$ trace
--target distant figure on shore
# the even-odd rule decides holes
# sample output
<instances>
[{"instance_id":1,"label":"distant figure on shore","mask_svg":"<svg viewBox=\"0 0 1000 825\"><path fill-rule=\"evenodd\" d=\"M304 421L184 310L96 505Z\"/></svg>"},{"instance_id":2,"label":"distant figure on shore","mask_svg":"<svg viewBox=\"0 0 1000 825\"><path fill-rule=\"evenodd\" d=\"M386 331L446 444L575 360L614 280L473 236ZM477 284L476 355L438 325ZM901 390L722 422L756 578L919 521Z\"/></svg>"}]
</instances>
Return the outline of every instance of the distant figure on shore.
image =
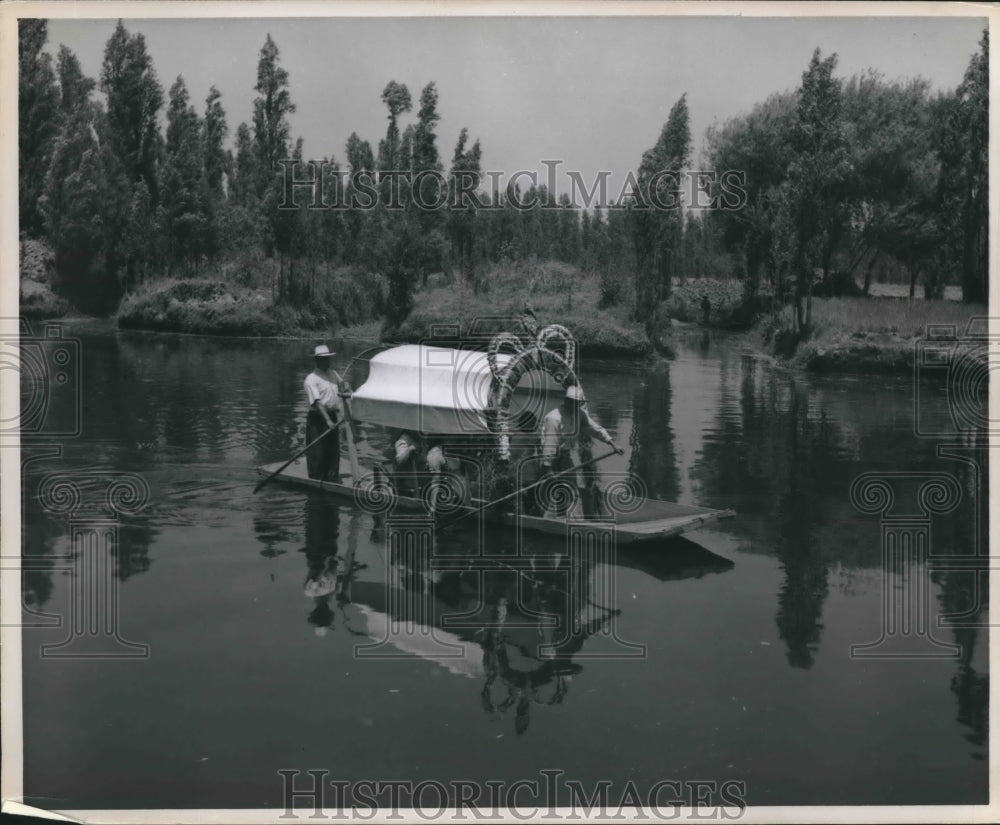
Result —
<instances>
[{"instance_id":1,"label":"distant figure on shore","mask_svg":"<svg viewBox=\"0 0 1000 825\"><path fill-rule=\"evenodd\" d=\"M709 326L711 307L710 301L707 295L703 295L701 302L701 307L703 319L703 326Z\"/></svg>"},{"instance_id":2,"label":"distant figure on shore","mask_svg":"<svg viewBox=\"0 0 1000 825\"><path fill-rule=\"evenodd\" d=\"M541 440L542 454L542 477L567 471L574 466L573 452L577 453L576 464L585 463L593 458L591 447L593 437L607 444L621 455L624 451L616 445L609 433L589 415L583 390L578 384L567 386L563 404L544 415ZM592 464L583 470L584 484L584 510L587 515L592 511L597 497L597 472ZM566 473L564 477L572 483L577 483L576 474ZM556 512L557 517L565 514L565 508L560 512Z\"/></svg>"},{"instance_id":3,"label":"distant figure on shore","mask_svg":"<svg viewBox=\"0 0 1000 825\"><path fill-rule=\"evenodd\" d=\"M309 406L306 424L306 442L311 443L324 433L336 427L341 404L338 386L343 380L332 367L332 358L334 354L325 343L314 347L314 370L305 377L304 386ZM325 481L339 481L340 451L340 433L332 432L308 449L306 457L309 478Z\"/></svg>"}]
</instances>

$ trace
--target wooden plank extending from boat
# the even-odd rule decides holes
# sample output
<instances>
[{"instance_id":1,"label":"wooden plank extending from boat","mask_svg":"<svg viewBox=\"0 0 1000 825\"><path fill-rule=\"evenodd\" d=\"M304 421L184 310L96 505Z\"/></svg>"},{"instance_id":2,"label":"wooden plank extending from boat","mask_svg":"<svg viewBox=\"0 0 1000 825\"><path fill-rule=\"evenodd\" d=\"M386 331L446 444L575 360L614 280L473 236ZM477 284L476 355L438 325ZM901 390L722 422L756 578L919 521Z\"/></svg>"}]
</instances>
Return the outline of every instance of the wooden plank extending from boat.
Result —
<instances>
[{"instance_id":1,"label":"wooden plank extending from boat","mask_svg":"<svg viewBox=\"0 0 1000 825\"><path fill-rule=\"evenodd\" d=\"M648 499L633 512L619 516L614 523L593 522L595 529L614 530L619 543L626 544L680 535L736 514L731 510L719 510ZM340 482L322 481L308 478L305 463L301 460L292 464L275 477L275 482L315 489L349 499L355 500L355 486L342 473ZM507 526L563 536L566 530L566 519L546 516L516 515L510 512L500 513L485 510L484 518ZM420 511L425 509L425 503L419 498L399 496L395 502L399 510ZM484 503L473 498L473 505L450 510L449 517L465 512L472 514ZM260 475L269 475L281 466L280 462L258 467Z\"/></svg>"}]
</instances>

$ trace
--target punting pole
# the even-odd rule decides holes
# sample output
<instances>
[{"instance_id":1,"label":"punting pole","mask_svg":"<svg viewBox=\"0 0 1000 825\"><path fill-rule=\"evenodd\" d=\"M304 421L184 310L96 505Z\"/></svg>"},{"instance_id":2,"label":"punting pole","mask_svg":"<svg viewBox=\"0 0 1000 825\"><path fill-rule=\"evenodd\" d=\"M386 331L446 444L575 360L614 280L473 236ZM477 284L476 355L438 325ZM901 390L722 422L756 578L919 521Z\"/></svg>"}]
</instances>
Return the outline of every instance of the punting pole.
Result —
<instances>
[{"instance_id":1,"label":"punting pole","mask_svg":"<svg viewBox=\"0 0 1000 825\"><path fill-rule=\"evenodd\" d=\"M494 506L539 486L554 478L574 472L605 459L612 455L616 454L617 450L612 450L606 453L583 462L562 471L551 473L536 482L502 497L486 503L472 510L462 513L438 526L442 527L450 526L469 516L481 513Z\"/></svg>"},{"instance_id":2,"label":"punting pole","mask_svg":"<svg viewBox=\"0 0 1000 825\"><path fill-rule=\"evenodd\" d=\"M353 483L356 485L360 483L361 476L355 439L356 435L351 408L351 402L349 397L341 395L341 398L346 429L349 461Z\"/></svg>"},{"instance_id":3,"label":"punting pole","mask_svg":"<svg viewBox=\"0 0 1000 825\"><path fill-rule=\"evenodd\" d=\"M254 489L252 493L256 494L260 489L277 476L293 462L325 437L339 428L342 422L337 422L334 427L326 430L315 439L308 443L277 469L260 482Z\"/></svg>"}]
</instances>

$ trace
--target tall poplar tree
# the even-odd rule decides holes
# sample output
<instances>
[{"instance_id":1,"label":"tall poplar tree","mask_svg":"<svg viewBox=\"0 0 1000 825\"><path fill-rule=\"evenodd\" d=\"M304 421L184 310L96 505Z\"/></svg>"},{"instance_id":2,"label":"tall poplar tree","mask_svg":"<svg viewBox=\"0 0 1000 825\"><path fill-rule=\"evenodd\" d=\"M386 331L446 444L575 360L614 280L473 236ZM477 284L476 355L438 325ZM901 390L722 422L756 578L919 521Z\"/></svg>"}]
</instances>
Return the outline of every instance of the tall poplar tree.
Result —
<instances>
[{"instance_id":1,"label":"tall poplar tree","mask_svg":"<svg viewBox=\"0 0 1000 825\"><path fill-rule=\"evenodd\" d=\"M100 90L106 94L108 134L112 147L128 177L134 183L141 179L145 181L154 203L159 203L158 165L162 151L162 137L159 129L158 114L163 105L163 92L158 80L142 34L130 35L120 19L115 30L106 45L100 81Z\"/></svg>"},{"instance_id":2,"label":"tall poplar tree","mask_svg":"<svg viewBox=\"0 0 1000 825\"><path fill-rule=\"evenodd\" d=\"M166 150L163 174L163 205L171 263L191 268L206 250L208 223L207 211L209 198L208 186L203 170L202 124L189 99L189 93L182 77L178 76L169 93L169 104L167 114Z\"/></svg>"},{"instance_id":3,"label":"tall poplar tree","mask_svg":"<svg viewBox=\"0 0 1000 825\"><path fill-rule=\"evenodd\" d=\"M59 93L55 80L51 57L42 51L47 39L47 21L38 19L20 19L18 23L18 87L19 213L20 231L37 237L43 229L43 216L39 208L39 200L59 128Z\"/></svg>"},{"instance_id":4,"label":"tall poplar tree","mask_svg":"<svg viewBox=\"0 0 1000 825\"><path fill-rule=\"evenodd\" d=\"M269 33L259 55L253 117L253 141L257 178L256 195L263 209L264 224L267 228L264 245L269 257L274 255L279 220L278 207L282 199L282 170L278 162L289 157L290 125L287 117L297 110L291 100L288 72L279 65L279 51Z\"/></svg>"},{"instance_id":5,"label":"tall poplar tree","mask_svg":"<svg viewBox=\"0 0 1000 825\"><path fill-rule=\"evenodd\" d=\"M685 93L672 107L655 145L643 155L637 179L638 189L631 204L630 214L636 258L636 285L634 315L638 321L650 322L658 303L670 295L672 280L676 273L682 232L682 218L678 190L690 158L691 144L688 110Z\"/></svg>"}]
</instances>

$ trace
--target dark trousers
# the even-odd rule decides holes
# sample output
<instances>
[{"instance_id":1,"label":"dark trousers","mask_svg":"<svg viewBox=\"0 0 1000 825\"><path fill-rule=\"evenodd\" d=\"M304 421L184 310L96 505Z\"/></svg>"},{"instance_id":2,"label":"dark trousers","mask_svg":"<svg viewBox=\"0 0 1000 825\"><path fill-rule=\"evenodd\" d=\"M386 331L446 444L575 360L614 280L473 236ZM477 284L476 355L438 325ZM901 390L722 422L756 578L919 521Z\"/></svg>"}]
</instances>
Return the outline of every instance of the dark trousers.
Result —
<instances>
[{"instance_id":1,"label":"dark trousers","mask_svg":"<svg viewBox=\"0 0 1000 825\"><path fill-rule=\"evenodd\" d=\"M601 501L602 495L595 466L592 464L576 472L562 472L572 468L578 463L583 463L592 459L593 455L589 445L580 447L578 460L575 460L569 452L560 451L552 463L551 474L564 473L551 480L550 484L567 484L576 487L580 494L583 514L585 518L595 517L601 514L602 508ZM569 499L564 495L543 494L543 500L551 502L551 511L556 518L567 515ZM583 488L578 487L582 476ZM545 488L544 482L540 487Z\"/></svg>"},{"instance_id":2,"label":"dark trousers","mask_svg":"<svg viewBox=\"0 0 1000 825\"><path fill-rule=\"evenodd\" d=\"M338 431L329 434L316 444L309 448L306 455L307 470L309 478L327 481L339 481L340 453L340 436ZM324 433L328 428L322 414L311 408L307 414L306 431L306 441L310 443ZM332 422L336 423L336 413L329 413Z\"/></svg>"}]
</instances>

